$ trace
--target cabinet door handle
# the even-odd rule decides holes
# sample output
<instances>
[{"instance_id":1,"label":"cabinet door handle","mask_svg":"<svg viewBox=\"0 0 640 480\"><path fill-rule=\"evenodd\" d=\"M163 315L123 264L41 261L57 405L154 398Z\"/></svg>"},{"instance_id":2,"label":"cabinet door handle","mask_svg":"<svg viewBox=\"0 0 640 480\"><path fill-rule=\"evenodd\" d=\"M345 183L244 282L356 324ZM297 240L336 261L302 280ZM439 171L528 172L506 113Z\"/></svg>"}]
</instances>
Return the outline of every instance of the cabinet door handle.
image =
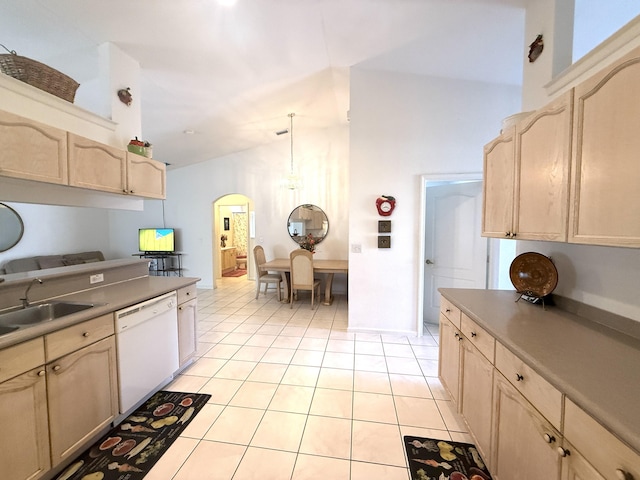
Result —
<instances>
[{"instance_id":1,"label":"cabinet door handle","mask_svg":"<svg viewBox=\"0 0 640 480\"><path fill-rule=\"evenodd\" d=\"M511 236L511 232L507 231L506 233L505 231L505 236L506 238L510 238Z\"/></svg>"},{"instance_id":2,"label":"cabinet door handle","mask_svg":"<svg viewBox=\"0 0 640 480\"><path fill-rule=\"evenodd\" d=\"M514 232L511 233L511 238L514 238L518 235Z\"/></svg>"},{"instance_id":3,"label":"cabinet door handle","mask_svg":"<svg viewBox=\"0 0 640 480\"><path fill-rule=\"evenodd\" d=\"M46 372L43 370L39 371L38 371L37 375L41 377L45 375Z\"/></svg>"},{"instance_id":4,"label":"cabinet door handle","mask_svg":"<svg viewBox=\"0 0 640 480\"><path fill-rule=\"evenodd\" d=\"M550 444L555 442L555 440L556 440L554 436L548 433L545 433L543 436L545 442Z\"/></svg>"},{"instance_id":5,"label":"cabinet door handle","mask_svg":"<svg viewBox=\"0 0 640 480\"><path fill-rule=\"evenodd\" d=\"M558 450L558 454L562 457L566 457L570 455L570 451L562 447L558 447L557 452Z\"/></svg>"},{"instance_id":6,"label":"cabinet door handle","mask_svg":"<svg viewBox=\"0 0 640 480\"><path fill-rule=\"evenodd\" d=\"M516 381L518 381L519 382L524 380L524 378L521 374L517 373L516 374Z\"/></svg>"},{"instance_id":7,"label":"cabinet door handle","mask_svg":"<svg viewBox=\"0 0 640 480\"><path fill-rule=\"evenodd\" d=\"M60 370L61 368L61 366L60 365L56 365L53 367L53 371L56 372Z\"/></svg>"},{"instance_id":8,"label":"cabinet door handle","mask_svg":"<svg viewBox=\"0 0 640 480\"><path fill-rule=\"evenodd\" d=\"M615 474L616 472L616 478L620 480L633 480L633 478L630 474L625 471L621 469L616 469Z\"/></svg>"},{"instance_id":9,"label":"cabinet door handle","mask_svg":"<svg viewBox=\"0 0 640 480\"><path fill-rule=\"evenodd\" d=\"M88 338L90 336L90 332L84 332L82 335L83 337Z\"/></svg>"},{"instance_id":10,"label":"cabinet door handle","mask_svg":"<svg viewBox=\"0 0 640 480\"><path fill-rule=\"evenodd\" d=\"M471 335L472 337L476 337L477 336L476 332L472 332Z\"/></svg>"},{"instance_id":11,"label":"cabinet door handle","mask_svg":"<svg viewBox=\"0 0 640 480\"><path fill-rule=\"evenodd\" d=\"M448 308L444 311L447 313L451 313L451 309L448 309Z\"/></svg>"},{"instance_id":12,"label":"cabinet door handle","mask_svg":"<svg viewBox=\"0 0 640 480\"><path fill-rule=\"evenodd\" d=\"M460 336L459 333L456 332L454 335L455 338L458 338Z\"/></svg>"}]
</instances>

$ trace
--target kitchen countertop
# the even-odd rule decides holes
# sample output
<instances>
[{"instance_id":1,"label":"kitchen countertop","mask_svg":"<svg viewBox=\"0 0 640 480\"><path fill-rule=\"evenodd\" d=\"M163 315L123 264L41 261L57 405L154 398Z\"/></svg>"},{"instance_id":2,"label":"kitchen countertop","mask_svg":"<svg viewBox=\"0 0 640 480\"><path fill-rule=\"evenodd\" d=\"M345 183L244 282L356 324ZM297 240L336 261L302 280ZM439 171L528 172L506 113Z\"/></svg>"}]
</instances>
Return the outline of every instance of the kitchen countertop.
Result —
<instances>
[{"instance_id":1,"label":"kitchen countertop","mask_svg":"<svg viewBox=\"0 0 640 480\"><path fill-rule=\"evenodd\" d=\"M39 324L0 336L0 348L8 347L43 335L135 304L195 283L201 279L194 277L164 277L146 276L132 279L58 297L52 300L60 301L61 300L96 304L92 308L48 322Z\"/></svg>"},{"instance_id":2,"label":"kitchen countertop","mask_svg":"<svg viewBox=\"0 0 640 480\"><path fill-rule=\"evenodd\" d=\"M500 342L574 402L636 451L640 453L640 410L637 405L640 398L640 340L623 334L609 328L553 306L547 306L545 311L540 305L534 305L522 300L516 303L519 295L513 291L458 289L442 288L440 293L491 334Z\"/></svg>"}]
</instances>

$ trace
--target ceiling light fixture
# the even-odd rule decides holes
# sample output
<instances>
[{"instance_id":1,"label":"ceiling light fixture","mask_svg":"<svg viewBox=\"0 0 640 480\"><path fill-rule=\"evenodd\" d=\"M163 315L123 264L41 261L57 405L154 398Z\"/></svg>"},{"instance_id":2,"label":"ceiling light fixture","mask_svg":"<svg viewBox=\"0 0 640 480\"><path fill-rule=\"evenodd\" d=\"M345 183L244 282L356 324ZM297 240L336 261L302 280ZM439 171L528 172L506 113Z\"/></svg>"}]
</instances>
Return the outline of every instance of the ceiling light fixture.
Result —
<instances>
[{"instance_id":1,"label":"ceiling light fixture","mask_svg":"<svg viewBox=\"0 0 640 480\"><path fill-rule=\"evenodd\" d=\"M290 119L290 130L289 128L290 136L290 170L289 174L286 178L285 183L286 188L290 190L295 190L300 188L300 180L299 176L294 173L293 143L293 118L295 115L295 113L291 113L287 115Z\"/></svg>"}]
</instances>

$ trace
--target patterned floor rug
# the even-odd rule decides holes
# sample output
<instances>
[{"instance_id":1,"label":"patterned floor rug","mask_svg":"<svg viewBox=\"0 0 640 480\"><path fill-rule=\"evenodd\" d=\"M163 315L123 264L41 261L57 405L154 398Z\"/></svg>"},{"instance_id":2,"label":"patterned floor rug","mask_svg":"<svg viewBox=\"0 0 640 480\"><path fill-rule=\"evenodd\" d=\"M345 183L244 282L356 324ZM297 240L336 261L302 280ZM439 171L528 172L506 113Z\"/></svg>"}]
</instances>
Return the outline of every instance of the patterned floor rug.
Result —
<instances>
[{"instance_id":1,"label":"patterned floor rug","mask_svg":"<svg viewBox=\"0 0 640 480\"><path fill-rule=\"evenodd\" d=\"M201 394L159 391L120 424L112 429L94 445L88 449L73 462L55 480L139 480L144 477L193 419L211 396L206 394Z\"/></svg>"},{"instance_id":2,"label":"patterned floor rug","mask_svg":"<svg viewBox=\"0 0 640 480\"><path fill-rule=\"evenodd\" d=\"M222 277L239 277L243 276L247 274L247 270L245 269L237 269L232 271L228 272L222 274Z\"/></svg>"},{"instance_id":3,"label":"patterned floor rug","mask_svg":"<svg viewBox=\"0 0 640 480\"><path fill-rule=\"evenodd\" d=\"M433 439L405 436L404 441L410 471L412 480L493 480L475 446L471 444Z\"/></svg>"}]
</instances>

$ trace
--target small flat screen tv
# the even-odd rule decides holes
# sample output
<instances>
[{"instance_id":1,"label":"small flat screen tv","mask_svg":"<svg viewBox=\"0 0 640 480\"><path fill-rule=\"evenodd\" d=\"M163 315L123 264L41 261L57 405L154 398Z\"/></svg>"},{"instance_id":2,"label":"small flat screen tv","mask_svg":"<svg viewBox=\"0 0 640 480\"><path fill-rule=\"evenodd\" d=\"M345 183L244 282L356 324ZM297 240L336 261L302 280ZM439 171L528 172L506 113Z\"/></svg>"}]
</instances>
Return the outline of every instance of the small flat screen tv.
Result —
<instances>
[{"instance_id":1,"label":"small flat screen tv","mask_svg":"<svg viewBox=\"0 0 640 480\"><path fill-rule=\"evenodd\" d=\"M151 253L174 252L175 250L175 230L172 228L143 228L139 230L139 251Z\"/></svg>"}]
</instances>

